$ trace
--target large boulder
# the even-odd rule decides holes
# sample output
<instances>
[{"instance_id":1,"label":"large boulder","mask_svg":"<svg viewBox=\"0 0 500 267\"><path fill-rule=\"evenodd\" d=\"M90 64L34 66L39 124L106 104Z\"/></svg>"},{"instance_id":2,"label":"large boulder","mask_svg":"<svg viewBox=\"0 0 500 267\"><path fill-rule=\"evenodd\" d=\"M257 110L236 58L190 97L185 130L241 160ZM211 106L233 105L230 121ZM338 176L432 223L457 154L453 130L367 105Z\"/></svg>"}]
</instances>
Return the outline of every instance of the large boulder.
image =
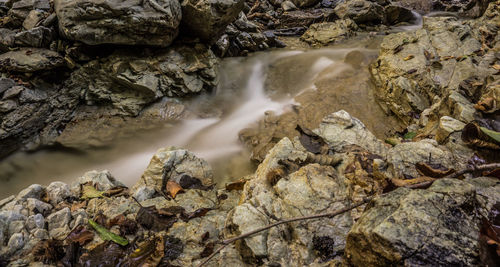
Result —
<instances>
[{"instance_id":1,"label":"large boulder","mask_svg":"<svg viewBox=\"0 0 500 267\"><path fill-rule=\"evenodd\" d=\"M227 25L234 21L244 6L244 0L186 0L182 2L182 17L181 27L184 33L192 36L197 37L206 42L211 43L215 42L223 33Z\"/></svg>"},{"instance_id":2,"label":"large boulder","mask_svg":"<svg viewBox=\"0 0 500 267\"><path fill-rule=\"evenodd\" d=\"M60 32L66 38L83 42L90 45L103 44L142 45L165 46L170 45L178 33L178 29L181 19L181 10L180 3L176 0L132 0L128 1L112 0L99 0L91 1L79 0L75 1L71 0L56 0L54 4L58 19Z\"/></svg>"},{"instance_id":3,"label":"large boulder","mask_svg":"<svg viewBox=\"0 0 500 267\"><path fill-rule=\"evenodd\" d=\"M446 0L434 0L430 1L414 0L396 0L392 1L400 5L416 11L423 14L436 11L456 12L460 16L474 17L473 18L481 16L486 9L490 0L456 0L452 1Z\"/></svg>"},{"instance_id":4,"label":"large boulder","mask_svg":"<svg viewBox=\"0 0 500 267\"><path fill-rule=\"evenodd\" d=\"M379 24L385 22L384 13L384 8L376 3L364 0L351 0L338 5L334 9L337 16L343 19L350 19L354 20L358 24Z\"/></svg>"},{"instance_id":5,"label":"large boulder","mask_svg":"<svg viewBox=\"0 0 500 267\"><path fill-rule=\"evenodd\" d=\"M25 72L32 72L53 69L59 67L64 66L65 62L62 56L58 53L47 49L27 48L23 48L16 51L11 51L0 55L0 71Z\"/></svg>"},{"instance_id":6,"label":"large boulder","mask_svg":"<svg viewBox=\"0 0 500 267\"><path fill-rule=\"evenodd\" d=\"M418 115L442 98L449 98L440 108L446 111L442 114L438 114L438 118L451 112L454 117L464 122L468 122L473 119L472 98L466 98L460 90L462 82L472 77L477 80L482 80L496 71L488 66L493 63L493 52L489 52L491 56L482 56L477 52L481 50L481 37L476 34L475 27L453 17L441 17L437 18L425 18L422 29L414 31L392 34L385 37L381 45L379 57L371 66L370 70L376 86L376 93L382 107L398 116L402 121L409 124L421 115ZM470 92L472 96L476 92Z\"/></svg>"},{"instance_id":7,"label":"large boulder","mask_svg":"<svg viewBox=\"0 0 500 267\"><path fill-rule=\"evenodd\" d=\"M157 51L153 54L149 53L135 52L129 50L119 51L104 59L92 61L73 73L66 86L72 88L79 88L86 93L84 97L88 104L97 103L111 104L120 114L137 115L144 106L164 96L183 96L198 93L204 90L208 91L214 88L216 84L216 67L217 59L209 49L202 45L191 47L187 46L175 47Z\"/></svg>"},{"instance_id":8,"label":"large boulder","mask_svg":"<svg viewBox=\"0 0 500 267\"><path fill-rule=\"evenodd\" d=\"M334 22L326 22L322 23L312 24L305 33L301 36L301 40L302 40L312 45L317 45L322 46L337 42L343 41L344 40L355 35L355 32L358 28L356 24L350 19L346 19L344 20L338 20Z\"/></svg>"},{"instance_id":9,"label":"large boulder","mask_svg":"<svg viewBox=\"0 0 500 267\"><path fill-rule=\"evenodd\" d=\"M345 253L349 262L356 266L393 266L397 265L412 266L475 266L480 264L479 257L479 229L481 221L481 215L487 215L492 206L500 200L500 184L496 178L478 178L474 180L462 181L455 179L444 179L436 181L428 190L412 190L400 188L376 199L370 203L359 220L354 225L348 235Z\"/></svg>"}]
</instances>

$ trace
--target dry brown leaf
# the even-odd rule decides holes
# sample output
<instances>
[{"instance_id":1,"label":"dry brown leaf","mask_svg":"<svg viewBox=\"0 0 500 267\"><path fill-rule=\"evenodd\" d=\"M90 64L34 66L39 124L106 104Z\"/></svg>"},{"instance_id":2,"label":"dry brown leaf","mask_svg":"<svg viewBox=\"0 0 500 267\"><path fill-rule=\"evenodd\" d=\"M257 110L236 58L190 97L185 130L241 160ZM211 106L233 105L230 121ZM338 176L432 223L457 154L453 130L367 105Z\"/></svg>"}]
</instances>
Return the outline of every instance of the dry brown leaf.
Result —
<instances>
[{"instance_id":1,"label":"dry brown leaf","mask_svg":"<svg viewBox=\"0 0 500 267\"><path fill-rule=\"evenodd\" d=\"M418 162L415 166L417 170L422 176L426 176L436 178L441 178L451 174L456 171L448 168L439 164L431 164L423 162Z\"/></svg>"},{"instance_id":2,"label":"dry brown leaf","mask_svg":"<svg viewBox=\"0 0 500 267\"><path fill-rule=\"evenodd\" d=\"M443 56L442 55L441 60L446 60L453 59L456 57L452 56Z\"/></svg>"},{"instance_id":3,"label":"dry brown leaf","mask_svg":"<svg viewBox=\"0 0 500 267\"><path fill-rule=\"evenodd\" d=\"M406 61L410 60L414 58L414 55L409 55L402 60Z\"/></svg>"},{"instance_id":4,"label":"dry brown leaf","mask_svg":"<svg viewBox=\"0 0 500 267\"><path fill-rule=\"evenodd\" d=\"M239 190L243 190L244 186L248 180L243 178L236 181L230 183L225 185L225 187L227 191Z\"/></svg>"},{"instance_id":5,"label":"dry brown leaf","mask_svg":"<svg viewBox=\"0 0 500 267\"><path fill-rule=\"evenodd\" d=\"M83 201L79 202L73 202L71 208L71 212L73 212L79 209L84 208L86 207L87 203L86 201Z\"/></svg>"},{"instance_id":6,"label":"dry brown leaf","mask_svg":"<svg viewBox=\"0 0 500 267\"><path fill-rule=\"evenodd\" d=\"M70 243L72 242L76 242L83 246L84 245L88 242L94 239L94 232L89 230L88 228L82 225L79 225L74 229L70 232L66 238Z\"/></svg>"},{"instance_id":7,"label":"dry brown leaf","mask_svg":"<svg viewBox=\"0 0 500 267\"><path fill-rule=\"evenodd\" d=\"M175 199L176 195L180 192L183 192L183 188L177 183L173 181L168 181L166 185L166 190L170 195L171 197Z\"/></svg>"},{"instance_id":8,"label":"dry brown leaf","mask_svg":"<svg viewBox=\"0 0 500 267\"><path fill-rule=\"evenodd\" d=\"M491 67L496 70L500 70L500 64L495 64L492 66Z\"/></svg>"},{"instance_id":9,"label":"dry brown leaf","mask_svg":"<svg viewBox=\"0 0 500 267\"><path fill-rule=\"evenodd\" d=\"M479 101L478 102L478 103L474 105L474 108L481 111L485 112L490 110L494 108L495 106L495 99L492 97L487 97Z\"/></svg>"}]
</instances>

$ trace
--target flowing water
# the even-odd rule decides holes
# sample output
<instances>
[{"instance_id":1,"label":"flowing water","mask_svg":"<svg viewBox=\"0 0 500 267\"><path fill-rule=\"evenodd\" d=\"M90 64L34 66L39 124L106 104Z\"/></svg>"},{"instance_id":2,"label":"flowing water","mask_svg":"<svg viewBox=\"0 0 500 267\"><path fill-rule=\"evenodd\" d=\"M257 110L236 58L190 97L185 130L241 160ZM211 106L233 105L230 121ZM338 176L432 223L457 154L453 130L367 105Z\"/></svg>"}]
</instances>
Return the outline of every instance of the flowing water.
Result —
<instances>
[{"instance_id":1,"label":"flowing water","mask_svg":"<svg viewBox=\"0 0 500 267\"><path fill-rule=\"evenodd\" d=\"M277 116L290 114L294 108L302 106L317 106L316 114L310 114L312 121L314 117L321 118L327 107L334 111L343 108L357 116L373 123L366 126L375 132L384 132L392 128L392 122L386 119L375 101L371 90L366 63L377 56L377 49L366 49L370 46L365 42L360 42L356 45L314 50L301 50L291 51L281 50L257 53L244 58L229 58L222 61L220 68L220 79L218 88L214 92L203 94L183 102L191 115L175 123L158 122L158 127L147 130L128 129L128 137L114 139L110 145L101 148L72 150L62 149L45 150L32 153L19 152L0 162L0 198L13 194L33 183L46 184L52 181L62 181L70 183L87 171L107 169L119 180L131 187L139 178L156 150L162 147L172 146L188 149L211 163L215 170L216 181L219 185L253 172L255 166L249 160L250 154L239 141L238 134L245 128L257 128L258 122L263 120L266 114ZM349 63L349 57L354 57L352 51L362 55L362 59L355 63ZM357 100L351 102L344 100L352 97ZM327 99L320 105L314 103ZM341 95L335 95L337 90Z\"/></svg>"}]
</instances>

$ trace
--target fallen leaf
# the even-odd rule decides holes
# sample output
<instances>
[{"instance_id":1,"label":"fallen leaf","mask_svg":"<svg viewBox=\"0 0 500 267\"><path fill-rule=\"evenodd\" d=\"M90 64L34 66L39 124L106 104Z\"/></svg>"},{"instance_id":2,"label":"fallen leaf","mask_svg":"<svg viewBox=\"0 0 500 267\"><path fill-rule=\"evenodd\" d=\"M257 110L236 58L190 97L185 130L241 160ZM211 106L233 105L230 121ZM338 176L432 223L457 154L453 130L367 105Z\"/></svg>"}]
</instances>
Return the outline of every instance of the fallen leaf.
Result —
<instances>
[{"instance_id":1,"label":"fallen leaf","mask_svg":"<svg viewBox=\"0 0 500 267\"><path fill-rule=\"evenodd\" d=\"M81 246L78 242L73 242L66 246L65 256L60 261L60 263L65 267L72 267L77 265L80 256L81 250Z\"/></svg>"},{"instance_id":2,"label":"fallen leaf","mask_svg":"<svg viewBox=\"0 0 500 267\"><path fill-rule=\"evenodd\" d=\"M177 183L173 181L168 181L166 185L166 189L168 193L169 193L171 197L175 199L175 198L178 193L183 191L183 188Z\"/></svg>"},{"instance_id":3,"label":"fallen leaf","mask_svg":"<svg viewBox=\"0 0 500 267\"><path fill-rule=\"evenodd\" d=\"M213 210L213 208L201 208L194 211L195 212L185 213L181 214L181 219L185 221L186 222L192 219L199 217L205 216L209 211Z\"/></svg>"},{"instance_id":4,"label":"fallen leaf","mask_svg":"<svg viewBox=\"0 0 500 267\"><path fill-rule=\"evenodd\" d=\"M418 69L411 69L407 71L407 74L412 74L418 71L416 70Z\"/></svg>"},{"instance_id":5,"label":"fallen leaf","mask_svg":"<svg viewBox=\"0 0 500 267\"><path fill-rule=\"evenodd\" d=\"M147 229L150 229L155 231L159 231L166 230L172 226L177 220L177 216L171 216L161 215L158 211L155 206L143 207L134 197L134 200L141 206L137 214L136 219L137 223L138 223Z\"/></svg>"},{"instance_id":6,"label":"fallen leaf","mask_svg":"<svg viewBox=\"0 0 500 267\"><path fill-rule=\"evenodd\" d=\"M403 139L408 140L410 140L414 138L417 134L416 132L406 132L408 133L404 134Z\"/></svg>"},{"instance_id":7,"label":"fallen leaf","mask_svg":"<svg viewBox=\"0 0 500 267\"><path fill-rule=\"evenodd\" d=\"M89 241L93 240L94 236L94 232L90 231L86 226L80 225L74 229L67 235L66 240L70 243L77 243L81 245L81 246L85 245Z\"/></svg>"},{"instance_id":8,"label":"fallen leaf","mask_svg":"<svg viewBox=\"0 0 500 267\"><path fill-rule=\"evenodd\" d=\"M107 241L98 245L91 250L81 255L78 266L123 266L123 263L127 260L127 256L129 253L130 247L124 248L113 242Z\"/></svg>"},{"instance_id":9,"label":"fallen leaf","mask_svg":"<svg viewBox=\"0 0 500 267\"><path fill-rule=\"evenodd\" d=\"M103 191L103 195L108 197L115 196L125 195L128 193L126 192L127 188L125 187L116 187L105 191L104 193Z\"/></svg>"},{"instance_id":10,"label":"fallen leaf","mask_svg":"<svg viewBox=\"0 0 500 267\"><path fill-rule=\"evenodd\" d=\"M392 145L390 146L395 146L401 143L401 142L398 138L394 137L390 137L388 138L387 138L383 141L386 143Z\"/></svg>"},{"instance_id":11,"label":"fallen leaf","mask_svg":"<svg viewBox=\"0 0 500 267\"><path fill-rule=\"evenodd\" d=\"M418 162L415 166L417 170L422 176L426 176L434 178L441 178L449 175L455 172L455 170L454 169L450 169L445 167L440 164L431 164L423 162Z\"/></svg>"},{"instance_id":12,"label":"fallen leaf","mask_svg":"<svg viewBox=\"0 0 500 267\"><path fill-rule=\"evenodd\" d=\"M181 240L177 238L168 235L164 237L164 256L160 264L160 266L169 266L169 261L175 260L176 259L182 254L184 247L184 246Z\"/></svg>"},{"instance_id":13,"label":"fallen leaf","mask_svg":"<svg viewBox=\"0 0 500 267\"><path fill-rule=\"evenodd\" d=\"M495 65L492 66L490 67L496 70L500 70L500 64L493 64Z\"/></svg>"},{"instance_id":14,"label":"fallen leaf","mask_svg":"<svg viewBox=\"0 0 500 267\"><path fill-rule=\"evenodd\" d=\"M125 217L123 214L121 214L111 219L108 224L108 228L109 228L116 225L119 226L121 236L122 235L126 235L135 234L137 231L137 223L134 221Z\"/></svg>"},{"instance_id":15,"label":"fallen leaf","mask_svg":"<svg viewBox=\"0 0 500 267\"><path fill-rule=\"evenodd\" d=\"M395 48L394 49L393 51L395 51L392 53L396 54L403 50L404 44L400 44L402 45L399 45Z\"/></svg>"},{"instance_id":16,"label":"fallen leaf","mask_svg":"<svg viewBox=\"0 0 500 267\"><path fill-rule=\"evenodd\" d=\"M83 201L79 202L73 202L71 208L70 207L71 212L74 212L75 211L86 207L87 203L86 201Z\"/></svg>"},{"instance_id":17,"label":"fallen leaf","mask_svg":"<svg viewBox=\"0 0 500 267\"><path fill-rule=\"evenodd\" d=\"M414 55L409 55L402 60L406 61L410 60L414 58Z\"/></svg>"},{"instance_id":18,"label":"fallen leaf","mask_svg":"<svg viewBox=\"0 0 500 267\"><path fill-rule=\"evenodd\" d=\"M236 181L230 183L225 185L225 187L227 191L239 190L243 190L244 186L248 180L243 178Z\"/></svg>"},{"instance_id":19,"label":"fallen leaf","mask_svg":"<svg viewBox=\"0 0 500 267\"><path fill-rule=\"evenodd\" d=\"M462 130L461 137L464 143L478 147L496 150L500 150L500 145L495 142L492 137L491 137L483 130L481 128L476 122L471 122L466 125Z\"/></svg>"},{"instance_id":20,"label":"fallen leaf","mask_svg":"<svg viewBox=\"0 0 500 267\"><path fill-rule=\"evenodd\" d=\"M443 56L442 55L441 60L448 60L453 59L456 57L452 56Z\"/></svg>"},{"instance_id":21,"label":"fallen leaf","mask_svg":"<svg viewBox=\"0 0 500 267\"><path fill-rule=\"evenodd\" d=\"M98 198L105 197L104 192L105 191L100 191L95 188L94 186L87 184L82 186L82 196L81 198L85 200L86 199Z\"/></svg>"},{"instance_id":22,"label":"fallen leaf","mask_svg":"<svg viewBox=\"0 0 500 267\"><path fill-rule=\"evenodd\" d=\"M200 179L190 176L186 174L183 174L179 180L179 185L184 189L194 189L205 190L209 190L213 188L213 184L212 186L204 186Z\"/></svg>"},{"instance_id":23,"label":"fallen leaf","mask_svg":"<svg viewBox=\"0 0 500 267\"><path fill-rule=\"evenodd\" d=\"M495 107L496 103L494 98L492 97L487 97L481 100L476 104L474 106L475 109L485 112L487 112L491 110Z\"/></svg>"},{"instance_id":24,"label":"fallen leaf","mask_svg":"<svg viewBox=\"0 0 500 267\"><path fill-rule=\"evenodd\" d=\"M491 177L495 177L500 179L500 168L499 168L489 171L483 173L483 176Z\"/></svg>"},{"instance_id":25,"label":"fallen leaf","mask_svg":"<svg viewBox=\"0 0 500 267\"><path fill-rule=\"evenodd\" d=\"M500 132L495 131L491 130L488 129L484 127L480 127L481 131L482 131L487 135L493 139L497 142L499 142L500 144Z\"/></svg>"},{"instance_id":26,"label":"fallen leaf","mask_svg":"<svg viewBox=\"0 0 500 267\"><path fill-rule=\"evenodd\" d=\"M429 60L433 58L433 55L428 51L424 49L424 56L425 56L427 60Z\"/></svg>"},{"instance_id":27,"label":"fallen leaf","mask_svg":"<svg viewBox=\"0 0 500 267\"><path fill-rule=\"evenodd\" d=\"M481 261L484 266L497 266L500 261L500 203L498 202L494 204L487 218L483 217L480 231L479 240L479 252Z\"/></svg>"},{"instance_id":28,"label":"fallen leaf","mask_svg":"<svg viewBox=\"0 0 500 267\"><path fill-rule=\"evenodd\" d=\"M209 239L210 235L210 234L208 231L204 233L201 237L201 241L204 242Z\"/></svg>"},{"instance_id":29,"label":"fallen leaf","mask_svg":"<svg viewBox=\"0 0 500 267\"><path fill-rule=\"evenodd\" d=\"M299 125L296 125L296 130L300 133L299 140L302 145L305 148L310 152L316 154L325 154L328 152L329 148L328 144L325 142L323 138L312 131Z\"/></svg>"},{"instance_id":30,"label":"fallen leaf","mask_svg":"<svg viewBox=\"0 0 500 267\"><path fill-rule=\"evenodd\" d=\"M113 233L108 230L104 227L98 224L94 221L91 219L87 220L91 226L96 230L98 234L103 240L108 241L106 240L112 241L120 245L125 246L129 243L127 239Z\"/></svg>"}]
</instances>

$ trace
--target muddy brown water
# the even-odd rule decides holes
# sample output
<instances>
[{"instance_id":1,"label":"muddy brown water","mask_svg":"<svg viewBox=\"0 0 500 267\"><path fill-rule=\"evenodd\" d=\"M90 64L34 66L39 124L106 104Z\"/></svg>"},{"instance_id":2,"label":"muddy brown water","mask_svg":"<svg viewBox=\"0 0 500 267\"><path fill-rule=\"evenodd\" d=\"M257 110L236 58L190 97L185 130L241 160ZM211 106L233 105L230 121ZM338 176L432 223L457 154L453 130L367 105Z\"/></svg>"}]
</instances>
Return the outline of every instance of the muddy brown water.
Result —
<instances>
[{"instance_id":1,"label":"muddy brown water","mask_svg":"<svg viewBox=\"0 0 500 267\"><path fill-rule=\"evenodd\" d=\"M70 183L87 171L107 169L119 180L131 187L139 178L156 150L162 147L172 146L188 149L209 161L215 169L215 182L220 185L253 172L255 167L249 157L262 158L270 147L284 136L294 137L297 133L293 129L298 123L310 128L316 128L325 115L343 109L360 119L378 137L383 138L400 127L398 122L384 113L375 101L368 71L368 63L377 56L379 38L368 37L348 44L313 50L279 50L257 53L244 58L229 58L222 61L220 68L220 80L218 90L180 102L174 99L166 99L154 110L159 114L168 113L173 104L182 106L183 116L177 116L178 120L158 120L152 128L150 120L146 120L148 127L140 127L140 119L133 123L109 124L105 131L106 145L92 148L87 146L77 147L81 142L100 143L88 136L75 143L72 150L62 149L45 150L32 153L19 152L0 162L0 198L16 193L33 183L46 185L52 181L62 181ZM82 139L77 130L73 135L74 139ZM71 143L72 135L65 136L66 142ZM113 132L127 133L117 135Z\"/></svg>"}]
</instances>

